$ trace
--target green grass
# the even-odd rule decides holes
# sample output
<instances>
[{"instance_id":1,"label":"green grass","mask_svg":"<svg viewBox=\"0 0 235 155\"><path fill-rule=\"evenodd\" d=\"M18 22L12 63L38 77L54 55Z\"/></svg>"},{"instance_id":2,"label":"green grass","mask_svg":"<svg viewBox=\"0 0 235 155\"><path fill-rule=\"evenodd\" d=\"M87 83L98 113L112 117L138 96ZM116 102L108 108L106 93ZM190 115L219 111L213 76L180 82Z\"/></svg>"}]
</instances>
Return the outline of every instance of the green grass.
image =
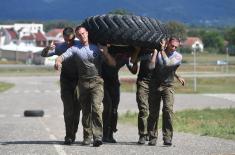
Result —
<instances>
[{"instance_id":1,"label":"green grass","mask_svg":"<svg viewBox=\"0 0 235 155\"><path fill-rule=\"evenodd\" d=\"M175 130L181 132L186 132L203 135L216 137L235 140L235 108L231 108L229 109L217 109L211 110L213 109L195 110L188 110L181 112L176 112L175 116L175 120L174 127L175 125Z\"/></svg>"},{"instance_id":2,"label":"green grass","mask_svg":"<svg viewBox=\"0 0 235 155\"><path fill-rule=\"evenodd\" d=\"M0 76L33 76L31 75L36 76L42 76L51 75L55 75L60 74L57 71L56 72L52 66L29 66L25 65L19 66L16 65L16 66L5 67L1 67L0 70Z\"/></svg>"},{"instance_id":3,"label":"green grass","mask_svg":"<svg viewBox=\"0 0 235 155\"><path fill-rule=\"evenodd\" d=\"M176 82L175 87L176 85L176 93L235 93L235 86L234 88L235 82L235 78L233 77L222 77L216 78L212 77L214 78L197 78L197 90L198 91L194 92L194 82L193 78L185 78L186 82L186 84L184 87L179 84L179 82Z\"/></svg>"},{"instance_id":4,"label":"green grass","mask_svg":"<svg viewBox=\"0 0 235 155\"><path fill-rule=\"evenodd\" d=\"M181 85L176 79L175 81L175 85L176 93L235 93L235 86L234 88L235 82L235 78L233 77L220 77L216 78L214 77L210 78L206 78L202 77L204 78L197 78L197 90L198 91L194 92L194 82L193 78L185 78L186 82L186 84L185 86L181 86ZM122 81L121 82L121 91L124 92L135 92L136 90L136 85L135 81L131 80L124 80Z\"/></svg>"},{"instance_id":5,"label":"green grass","mask_svg":"<svg viewBox=\"0 0 235 155\"><path fill-rule=\"evenodd\" d=\"M234 64L235 60L235 56L228 56L228 58L226 54L221 54L209 53L205 52L201 53L199 51L196 55L196 58L197 62L204 63L216 63L217 60L228 60L229 63L232 64L230 63ZM188 63L193 62L194 58L194 55L192 54L182 54L183 56L183 61Z\"/></svg>"},{"instance_id":6,"label":"green grass","mask_svg":"<svg viewBox=\"0 0 235 155\"><path fill-rule=\"evenodd\" d=\"M6 91L7 90L15 86L13 85L15 84L10 83L0 82L0 92Z\"/></svg>"},{"instance_id":7,"label":"green grass","mask_svg":"<svg viewBox=\"0 0 235 155\"><path fill-rule=\"evenodd\" d=\"M176 112L174 116L174 131L179 132L181 132L197 134L204 136L209 136L235 140L235 108L230 108L228 109L214 109L192 110L187 110L179 112ZM129 111L124 114L122 114L119 118L119 122L122 123L126 123L134 125L137 127L137 118L138 114ZM162 121L160 117L159 124L159 129L161 129L161 123Z\"/></svg>"}]
</instances>

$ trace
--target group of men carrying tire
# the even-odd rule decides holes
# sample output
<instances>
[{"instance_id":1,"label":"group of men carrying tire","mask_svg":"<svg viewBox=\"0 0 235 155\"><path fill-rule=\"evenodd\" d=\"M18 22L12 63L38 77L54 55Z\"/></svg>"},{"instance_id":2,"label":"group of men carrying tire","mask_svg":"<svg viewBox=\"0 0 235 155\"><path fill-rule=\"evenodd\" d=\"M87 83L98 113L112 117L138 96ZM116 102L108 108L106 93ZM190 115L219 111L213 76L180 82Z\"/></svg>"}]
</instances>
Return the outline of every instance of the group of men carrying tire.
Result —
<instances>
[{"instance_id":1,"label":"group of men carrying tire","mask_svg":"<svg viewBox=\"0 0 235 155\"><path fill-rule=\"evenodd\" d=\"M142 145L148 140L148 145L156 145L157 141L157 130L161 99L163 102L163 124L162 128L164 145L172 146L173 127L172 123L173 117L174 90L173 86L174 76L184 85L185 81L176 74L176 70L181 63L182 57L176 50L180 42L176 37L161 41L161 50L153 49L151 50L138 47L130 47L132 46L123 47L105 46L90 42L88 35L90 34L84 26L78 26L75 30L75 35L73 28L69 27L64 28L63 32L64 42L56 45L53 44L43 49L41 56L46 57L54 55L58 55L54 66L56 70L61 70L60 78L61 94L61 98L63 102L65 127L66 132L64 144L69 145L75 142L80 116L80 112L82 109L83 140L82 145L90 145L93 137L93 146L97 147L103 144L103 142L112 143L117 143L112 134L117 131L118 109L120 98L120 84L118 75L119 69L125 65L134 75L138 71L136 99L139 111L138 118L138 129L139 137L138 144ZM74 40L76 36L79 40ZM133 55L138 55L133 59Z\"/></svg>"}]
</instances>

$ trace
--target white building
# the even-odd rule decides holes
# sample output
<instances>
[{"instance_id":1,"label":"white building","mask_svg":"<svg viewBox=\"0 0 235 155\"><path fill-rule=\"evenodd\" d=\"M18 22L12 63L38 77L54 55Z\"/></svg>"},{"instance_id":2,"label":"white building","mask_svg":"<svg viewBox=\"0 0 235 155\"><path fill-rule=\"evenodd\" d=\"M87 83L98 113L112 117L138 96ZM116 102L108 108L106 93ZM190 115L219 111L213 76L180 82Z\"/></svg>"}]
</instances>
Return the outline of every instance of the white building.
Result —
<instances>
[{"instance_id":1,"label":"white building","mask_svg":"<svg viewBox=\"0 0 235 155\"><path fill-rule=\"evenodd\" d=\"M44 34L46 33L43 31L43 24L37 24L33 23L29 24L24 23L20 24L21 23L17 23L15 24L14 25L14 30L17 32L19 32L19 36L20 38L24 36L27 36L33 33L37 33L40 32Z\"/></svg>"},{"instance_id":2,"label":"white building","mask_svg":"<svg viewBox=\"0 0 235 155\"><path fill-rule=\"evenodd\" d=\"M15 32L16 31L18 34L19 32L19 38L24 37L22 36L27 36L33 33L37 33L40 32L44 34L45 34L44 30L43 29L43 24L29 23L16 23L12 25L0 25L0 29L2 28L7 29L5 28L9 29L13 28Z\"/></svg>"},{"instance_id":3,"label":"white building","mask_svg":"<svg viewBox=\"0 0 235 155\"><path fill-rule=\"evenodd\" d=\"M0 58L3 58L7 60L12 60L18 62L18 61L26 63L29 63L42 64L44 59L40 55L41 50L47 45L47 40L45 34L43 30L43 24L39 24L31 23L29 24L25 23L19 24L21 23L17 23L13 25L0 25Z\"/></svg>"},{"instance_id":4,"label":"white building","mask_svg":"<svg viewBox=\"0 0 235 155\"><path fill-rule=\"evenodd\" d=\"M184 47L188 47L192 49L192 50L196 50L202 52L203 52L204 48L204 46L201 39L197 37L189 37L183 42L182 46Z\"/></svg>"}]
</instances>

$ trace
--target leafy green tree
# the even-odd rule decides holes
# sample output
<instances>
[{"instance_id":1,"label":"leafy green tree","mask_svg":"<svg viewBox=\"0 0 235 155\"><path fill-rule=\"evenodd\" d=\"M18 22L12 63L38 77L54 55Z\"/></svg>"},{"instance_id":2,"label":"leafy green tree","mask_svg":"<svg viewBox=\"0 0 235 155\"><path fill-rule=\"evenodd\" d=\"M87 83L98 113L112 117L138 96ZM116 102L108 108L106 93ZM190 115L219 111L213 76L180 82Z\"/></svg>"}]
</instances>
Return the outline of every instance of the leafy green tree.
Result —
<instances>
[{"instance_id":1,"label":"leafy green tree","mask_svg":"<svg viewBox=\"0 0 235 155\"><path fill-rule=\"evenodd\" d=\"M112 11L107 14L113 14L126 15L130 15L134 14L128 11L129 10L121 9L116 9Z\"/></svg>"},{"instance_id":2,"label":"leafy green tree","mask_svg":"<svg viewBox=\"0 0 235 155\"><path fill-rule=\"evenodd\" d=\"M185 40L187 36L186 26L184 24L177 21L170 21L166 23L166 26L169 32L170 36L179 38L181 40Z\"/></svg>"},{"instance_id":3,"label":"leafy green tree","mask_svg":"<svg viewBox=\"0 0 235 155\"><path fill-rule=\"evenodd\" d=\"M58 21L53 21L45 22L44 25L44 31L47 32L51 30L51 29L58 28L64 28L69 26L75 28L78 24L79 26L79 22L74 22L62 20Z\"/></svg>"},{"instance_id":4,"label":"leafy green tree","mask_svg":"<svg viewBox=\"0 0 235 155\"><path fill-rule=\"evenodd\" d=\"M235 27L234 27L230 29L225 32L225 38L229 43L231 45L235 45Z\"/></svg>"},{"instance_id":5,"label":"leafy green tree","mask_svg":"<svg viewBox=\"0 0 235 155\"><path fill-rule=\"evenodd\" d=\"M202 38L205 48L208 48L215 51L216 52L224 52L224 39L223 37L219 32L215 31L209 31L205 33Z\"/></svg>"},{"instance_id":6,"label":"leafy green tree","mask_svg":"<svg viewBox=\"0 0 235 155\"><path fill-rule=\"evenodd\" d=\"M189 31L187 33L188 36L192 37L196 37L203 38L203 37L206 32L206 30L204 29L189 29Z\"/></svg>"}]
</instances>

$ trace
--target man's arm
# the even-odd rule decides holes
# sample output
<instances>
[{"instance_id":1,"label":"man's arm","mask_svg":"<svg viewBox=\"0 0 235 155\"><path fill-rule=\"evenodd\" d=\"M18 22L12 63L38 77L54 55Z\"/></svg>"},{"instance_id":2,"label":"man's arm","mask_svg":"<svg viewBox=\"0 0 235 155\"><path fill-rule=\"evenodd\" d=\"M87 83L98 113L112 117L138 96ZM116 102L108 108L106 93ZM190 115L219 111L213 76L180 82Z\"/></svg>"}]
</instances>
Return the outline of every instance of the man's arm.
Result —
<instances>
[{"instance_id":1,"label":"man's arm","mask_svg":"<svg viewBox=\"0 0 235 155\"><path fill-rule=\"evenodd\" d=\"M62 56L58 56L55 61L55 62L54 66L55 70L61 70L62 66L63 58Z\"/></svg>"},{"instance_id":2,"label":"man's arm","mask_svg":"<svg viewBox=\"0 0 235 155\"><path fill-rule=\"evenodd\" d=\"M136 46L134 46L134 51L131 52L131 51L128 52L132 53L131 57L128 59L128 61L126 65L128 69L132 74L136 74L138 70L138 58L137 60L138 55L140 52L141 48ZM133 60L133 56L132 58L134 52L135 57Z\"/></svg>"},{"instance_id":3,"label":"man's arm","mask_svg":"<svg viewBox=\"0 0 235 155\"><path fill-rule=\"evenodd\" d=\"M128 69L132 74L136 74L138 70L138 64L139 63L135 62L133 64L130 62L127 64L126 65Z\"/></svg>"},{"instance_id":4,"label":"man's arm","mask_svg":"<svg viewBox=\"0 0 235 155\"><path fill-rule=\"evenodd\" d=\"M175 75L175 76L177 79L181 84L183 87L185 85L185 81L184 78L180 77L176 72Z\"/></svg>"},{"instance_id":5,"label":"man's arm","mask_svg":"<svg viewBox=\"0 0 235 155\"><path fill-rule=\"evenodd\" d=\"M53 41L52 41L49 46L45 47L42 51L41 56L44 57L49 57L55 55L55 49L56 47Z\"/></svg>"},{"instance_id":6,"label":"man's arm","mask_svg":"<svg viewBox=\"0 0 235 155\"><path fill-rule=\"evenodd\" d=\"M60 70L62 67L62 62L67 59L71 57L72 56L73 56L74 51L73 47L70 47L70 48L65 51L67 52L65 52L61 55L56 58L55 62L54 67L56 70Z\"/></svg>"},{"instance_id":7,"label":"man's arm","mask_svg":"<svg viewBox=\"0 0 235 155\"><path fill-rule=\"evenodd\" d=\"M156 64L158 51L156 50L158 49L154 49L154 50L149 63L149 69L154 69Z\"/></svg>"},{"instance_id":8,"label":"man's arm","mask_svg":"<svg viewBox=\"0 0 235 155\"><path fill-rule=\"evenodd\" d=\"M141 48L136 46L134 46L134 51L132 52L130 62L134 64L135 63L137 62L138 56L140 52Z\"/></svg>"},{"instance_id":9,"label":"man's arm","mask_svg":"<svg viewBox=\"0 0 235 155\"><path fill-rule=\"evenodd\" d=\"M103 55L108 65L112 66L116 66L116 62L114 58L108 53L108 49L107 46L98 45L99 49Z\"/></svg>"}]
</instances>

